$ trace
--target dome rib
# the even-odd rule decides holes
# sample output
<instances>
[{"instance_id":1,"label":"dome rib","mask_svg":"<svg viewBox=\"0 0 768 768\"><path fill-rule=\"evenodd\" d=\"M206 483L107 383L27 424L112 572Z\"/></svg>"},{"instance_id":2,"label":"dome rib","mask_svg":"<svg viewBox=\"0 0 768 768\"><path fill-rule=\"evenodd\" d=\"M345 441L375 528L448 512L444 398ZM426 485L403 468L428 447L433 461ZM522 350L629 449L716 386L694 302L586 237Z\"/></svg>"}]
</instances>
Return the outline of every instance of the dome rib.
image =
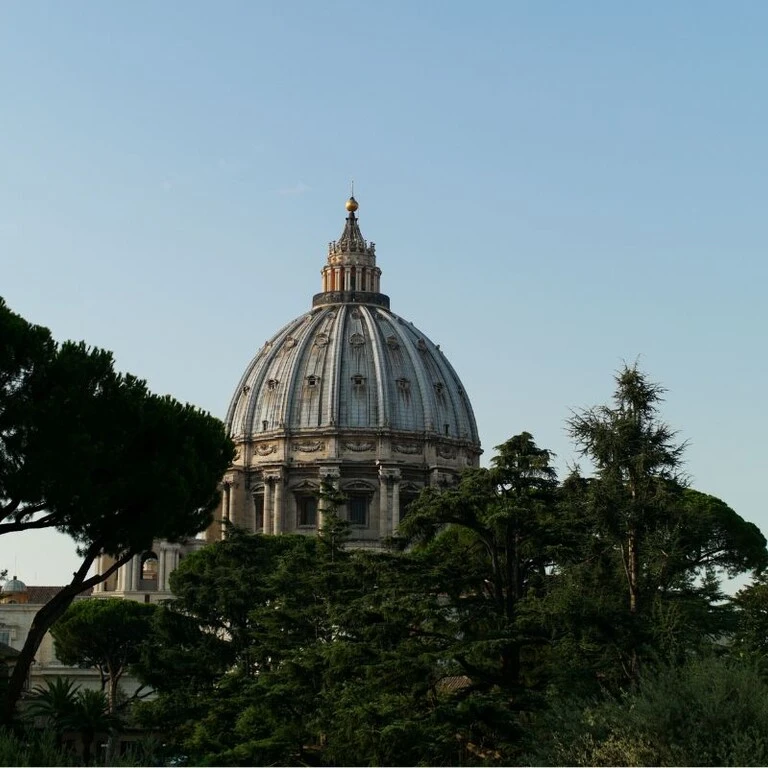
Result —
<instances>
[{"instance_id":1,"label":"dome rib","mask_svg":"<svg viewBox=\"0 0 768 768\"><path fill-rule=\"evenodd\" d=\"M421 396L423 425L422 429L427 432L435 432L435 413L431 389L427 384L424 374L424 368L421 362L420 353L416 345L403 328L406 321L394 314L395 322L392 326L402 345L406 350L412 369L418 383Z\"/></svg>"},{"instance_id":2,"label":"dome rib","mask_svg":"<svg viewBox=\"0 0 768 768\"><path fill-rule=\"evenodd\" d=\"M339 404L340 386L341 366L339 365L340 355L344 339L344 334L339 332L339 325L343 328L346 322L347 306L341 305L335 310L325 310L330 313L336 311L340 317L335 317L336 321L331 330L331 339L332 349L331 356L332 386L329 392L329 420L331 424L340 424L340 411Z\"/></svg>"},{"instance_id":3,"label":"dome rib","mask_svg":"<svg viewBox=\"0 0 768 768\"><path fill-rule=\"evenodd\" d=\"M375 376L377 398L375 406L376 414L376 425L382 429L391 424L389 412L389 404L387 384L384 372L384 356L379 327L371 311L365 308L362 315L365 319L371 341L371 358Z\"/></svg>"},{"instance_id":4,"label":"dome rib","mask_svg":"<svg viewBox=\"0 0 768 768\"><path fill-rule=\"evenodd\" d=\"M292 351L287 355L285 360L286 374L286 385L281 397L280 412L284 426L290 430L316 427L322 425L322 398L324 382L323 370L319 374L314 371L309 374L309 364L313 359L314 332L320 324L323 318L323 313L318 313L315 317L310 313L303 316L304 327L300 336L296 337L296 344ZM303 388L302 378L311 375L318 375L320 379L320 387L316 397L317 415L317 424L304 423L305 412L301 411L302 399L295 396L298 381L300 395ZM307 422L311 417L311 410L306 412ZM299 406L299 412L294 411Z\"/></svg>"}]
</instances>

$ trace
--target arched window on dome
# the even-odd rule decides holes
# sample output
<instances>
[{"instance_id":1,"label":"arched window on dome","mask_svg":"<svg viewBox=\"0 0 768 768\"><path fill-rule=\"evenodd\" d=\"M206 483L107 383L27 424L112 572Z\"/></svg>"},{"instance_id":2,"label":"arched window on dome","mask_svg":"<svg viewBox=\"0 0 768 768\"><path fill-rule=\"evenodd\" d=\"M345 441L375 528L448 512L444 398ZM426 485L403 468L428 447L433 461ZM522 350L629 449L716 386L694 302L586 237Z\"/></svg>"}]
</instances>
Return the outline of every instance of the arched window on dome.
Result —
<instances>
[{"instance_id":1,"label":"arched window on dome","mask_svg":"<svg viewBox=\"0 0 768 768\"><path fill-rule=\"evenodd\" d=\"M158 578L158 560L157 555L151 551L143 554L141 560L140 583L139 590L157 590Z\"/></svg>"}]
</instances>

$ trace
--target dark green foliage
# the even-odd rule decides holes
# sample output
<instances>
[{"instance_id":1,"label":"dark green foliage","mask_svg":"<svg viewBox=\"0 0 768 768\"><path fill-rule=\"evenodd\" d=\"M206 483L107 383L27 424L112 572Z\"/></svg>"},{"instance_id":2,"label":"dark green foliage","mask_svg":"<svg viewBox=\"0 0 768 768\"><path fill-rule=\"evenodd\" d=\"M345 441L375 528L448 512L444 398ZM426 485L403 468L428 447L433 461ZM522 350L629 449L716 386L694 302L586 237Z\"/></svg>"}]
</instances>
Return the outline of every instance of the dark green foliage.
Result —
<instances>
[{"instance_id":1,"label":"dark green foliage","mask_svg":"<svg viewBox=\"0 0 768 768\"><path fill-rule=\"evenodd\" d=\"M44 719L48 727L52 729L60 742L62 736L70 731L79 735L83 761L87 766L91 762L93 745L98 736L105 737L117 727L120 721L110 712L106 695L101 691L79 688L66 679L58 678L47 682L46 686L34 689L26 704L26 714L31 717Z\"/></svg>"},{"instance_id":2,"label":"dark green foliage","mask_svg":"<svg viewBox=\"0 0 768 768\"><path fill-rule=\"evenodd\" d=\"M139 662L141 648L149 633L153 616L156 609L154 605L142 604L128 600L104 598L96 600L76 600L50 630L54 638L57 658L65 664L95 667L100 673L103 690L107 693L110 712L117 712L117 695L119 681L132 664Z\"/></svg>"},{"instance_id":3,"label":"dark green foliage","mask_svg":"<svg viewBox=\"0 0 768 768\"><path fill-rule=\"evenodd\" d=\"M462 648L455 658L475 684L485 687L499 685L505 688L520 688L524 681L523 657L530 646L539 644L541 638L520 620L522 604L528 596L542 592L548 579L547 572L552 566L560 526L556 500L556 475L550 464L551 452L537 447L529 433L523 433L498 446L491 470L480 469L468 471L456 487L444 490L428 489L413 504L400 530L406 540L447 546L448 542L438 543L441 538L450 537L453 551L445 562L453 565L460 559L464 567L455 573L462 579L438 584L456 619L455 630L463 637Z\"/></svg>"},{"instance_id":4,"label":"dark green foliage","mask_svg":"<svg viewBox=\"0 0 768 768\"><path fill-rule=\"evenodd\" d=\"M659 700L673 683L676 665L693 662L742 617L743 638L758 636L763 615L754 611L752 635L746 630L747 600L739 612L722 599L718 574L763 568L766 544L760 533L719 500L686 488L660 471L644 480L643 515L628 502L624 482L572 475L558 486L548 453L525 432L502 444L490 470L469 470L454 488L425 490L400 527L406 550L372 553L344 549L345 525L334 513L340 499L330 486L323 489L324 528L317 538L249 536L232 528L225 540L186 559L172 578L176 599L156 614L151 642L144 647L143 676L160 692L157 701L141 705L139 717L171 735L170 750L196 764L387 765L525 765L535 742L537 759L599 762L668 759L665 742L653 743L602 726L590 731L598 707L621 706L636 684L649 702ZM636 611L630 610L627 596L626 521L639 533ZM701 718L723 706L720 689L701 689ZM692 665L680 673L689 696L703 679ZM747 743L758 749L757 740L746 737L717 755L742 755ZM561 723L556 702L581 697L565 711L574 720ZM550 727L564 734L555 747L548 741ZM665 668L655 689L654 669ZM697 755L690 743L680 755ZM643 463L627 455L624 460L636 467Z\"/></svg>"},{"instance_id":5,"label":"dark green foliage","mask_svg":"<svg viewBox=\"0 0 768 768\"><path fill-rule=\"evenodd\" d=\"M25 767L30 766L75 766L81 764L80 760L70 750L63 748L58 744L56 734L50 730L12 730L5 728L0 728L0 765Z\"/></svg>"},{"instance_id":6,"label":"dark green foliage","mask_svg":"<svg viewBox=\"0 0 768 768\"><path fill-rule=\"evenodd\" d=\"M737 657L752 657L768 669L768 584L763 577L738 592L732 600L733 605L736 610L735 625L730 649Z\"/></svg>"},{"instance_id":7,"label":"dark green foliage","mask_svg":"<svg viewBox=\"0 0 768 768\"><path fill-rule=\"evenodd\" d=\"M768 684L755 665L710 655L692 658L679 666L646 669L641 675L638 687L615 697L607 694L590 701L565 698L553 702L551 709L535 722L533 733L539 737L526 757L526 762L537 765L654 765L665 766L726 765L765 765L768 761Z\"/></svg>"},{"instance_id":8,"label":"dark green foliage","mask_svg":"<svg viewBox=\"0 0 768 768\"><path fill-rule=\"evenodd\" d=\"M499 447L490 469L469 470L453 488L426 488L400 526L399 549L372 553L345 548L349 527L335 512L343 497L326 482L319 497L323 523L319 536L252 536L230 527L224 540L187 557L170 578L175 599L155 612L136 668L158 697L137 707L139 722L165 733L165 760L201 765L365 765L664 764L756 764L767 757L764 664L768 601L760 579L729 602L722 593L721 578L750 572L759 577L767 562L764 536L720 500L688 488L678 474L682 448L656 414L662 391L633 367L619 373L615 404L577 414L570 422L573 435L596 467L594 478L574 473L558 485L549 451L538 447L529 433L517 435Z\"/></svg>"}]
</instances>

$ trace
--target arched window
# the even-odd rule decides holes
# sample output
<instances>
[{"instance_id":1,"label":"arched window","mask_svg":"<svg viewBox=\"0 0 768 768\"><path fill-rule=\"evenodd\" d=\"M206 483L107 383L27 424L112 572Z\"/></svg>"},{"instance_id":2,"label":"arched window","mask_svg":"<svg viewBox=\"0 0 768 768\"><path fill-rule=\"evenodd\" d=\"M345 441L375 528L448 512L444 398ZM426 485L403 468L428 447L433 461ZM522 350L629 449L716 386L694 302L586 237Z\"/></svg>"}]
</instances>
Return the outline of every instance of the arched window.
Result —
<instances>
[{"instance_id":1,"label":"arched window","mask_svg":"<svg viewBox=\"0 0 768 768\"><path fill-rule=\"evenodd\" d=\"M157 589L158 573L158 560L157 555L153 552L148 552L141 556L141 580L140 589L145 590L152 590Z\"/></svg>"}]
</instances>

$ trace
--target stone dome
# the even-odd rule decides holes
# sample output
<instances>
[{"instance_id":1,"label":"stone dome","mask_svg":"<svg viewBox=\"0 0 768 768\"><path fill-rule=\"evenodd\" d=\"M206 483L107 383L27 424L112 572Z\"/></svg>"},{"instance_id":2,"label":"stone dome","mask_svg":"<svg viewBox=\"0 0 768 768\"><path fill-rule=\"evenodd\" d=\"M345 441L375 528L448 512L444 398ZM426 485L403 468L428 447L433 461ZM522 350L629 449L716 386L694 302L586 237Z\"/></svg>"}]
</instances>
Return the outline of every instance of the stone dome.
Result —
<instances>
[{"instance_id":1,"label":"stone dome","mask_svg":"<svg viewBox=\"0 0 768 768\"><path fill-rule=\"evenodd\" d=\"M27 588L26 584L14 576L14 577L4 583L1 590L3 594L17 594L26 592Z\"/></svg>"},{"instance_id":2,"label":"stone dome","mask_svg":"<svg viewBox=\"0 0 768 768\"><path fill-rule=\"evenodd\" d=\"M326 428L399 431L434 434L479 444L472 407L457 375L441 350L412 324L382 306L353 303L318 307L288 324L269 340L249 365L236 390L225 422L234 440L254 439L276 429L299 433Z\"/></svg>"},{"instance_id":3,"label":"stone dome","mask_svg":"<svg viewBox=\"0 0 768 768\"><path fill-rule=\"evenodd\" d=\"M380 292L381 269L377 266L375 244L364 239L357 220L358 201L351 197L345 205L348 215L340 238L329 243L326 263L322 270L322 291L313 297L311 310L284 326L256 353L236 387L226 418L226 426L237 447L237 456L223 480L220 516L207 532L207 540L219 539L228 522L267 535L288 532L311 534L323 526L324 502L318 493L323 482L331 482L347 500L340 514L350 522L354 546L382 546L395 534L408 505L425 486L453 484L465 468L478 465L481 448L472 407L459 378L439 347L415 326L391 311L389 297Z\"/></svg>"}]
</instances>

